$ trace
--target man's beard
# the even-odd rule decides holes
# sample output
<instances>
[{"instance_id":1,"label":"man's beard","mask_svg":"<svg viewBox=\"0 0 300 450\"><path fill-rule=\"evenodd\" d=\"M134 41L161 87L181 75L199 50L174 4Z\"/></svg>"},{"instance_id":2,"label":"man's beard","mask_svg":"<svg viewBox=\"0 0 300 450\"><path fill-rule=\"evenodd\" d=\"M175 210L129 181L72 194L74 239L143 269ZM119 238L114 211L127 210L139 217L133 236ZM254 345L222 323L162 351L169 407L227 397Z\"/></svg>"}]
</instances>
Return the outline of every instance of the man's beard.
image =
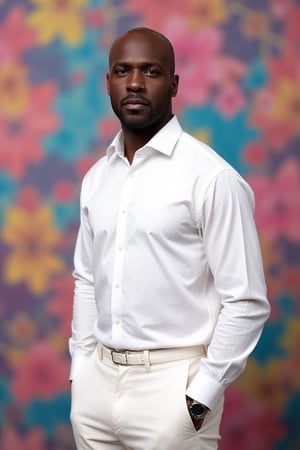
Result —
<instances>
[{"instance_id":1,"label":"man's beard","mask_svg":"<svg viewBox=\"0 0 300 450\"><path fill-rule=\"evenodd\" d=\"M129 113L124 114L122 111L122 107L120 108L116 108L112 106L115 113L118 118L123 126L130 130L142 130L151 127L152 124L156 122L153 112L152 108L149 104L149 110L147 114L141 114L140 111L132 111Z\"/></svg>"}]
</instances>

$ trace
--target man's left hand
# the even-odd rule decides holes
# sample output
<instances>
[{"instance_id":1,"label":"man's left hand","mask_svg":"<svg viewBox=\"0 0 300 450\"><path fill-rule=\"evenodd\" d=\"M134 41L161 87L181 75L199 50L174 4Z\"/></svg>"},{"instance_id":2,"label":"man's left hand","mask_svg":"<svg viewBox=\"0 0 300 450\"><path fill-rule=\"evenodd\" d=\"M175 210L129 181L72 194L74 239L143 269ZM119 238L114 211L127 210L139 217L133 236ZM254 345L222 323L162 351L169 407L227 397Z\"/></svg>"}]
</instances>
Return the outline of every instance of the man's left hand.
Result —
<instances>
[{"instance_id":1,"label":"man's left hand","mask_svg":"<svg viewBox=\"0 0 300 450\"><path fill-rule=\"evenodd\" d=\"M193 423L194 427L196 431L199 431L203 423L204 419L197 419L191 415L190 408L191 405L193 401L190 397L186 396L186 401L188 409L189 414Z\"/></svg>"}]
</instances>

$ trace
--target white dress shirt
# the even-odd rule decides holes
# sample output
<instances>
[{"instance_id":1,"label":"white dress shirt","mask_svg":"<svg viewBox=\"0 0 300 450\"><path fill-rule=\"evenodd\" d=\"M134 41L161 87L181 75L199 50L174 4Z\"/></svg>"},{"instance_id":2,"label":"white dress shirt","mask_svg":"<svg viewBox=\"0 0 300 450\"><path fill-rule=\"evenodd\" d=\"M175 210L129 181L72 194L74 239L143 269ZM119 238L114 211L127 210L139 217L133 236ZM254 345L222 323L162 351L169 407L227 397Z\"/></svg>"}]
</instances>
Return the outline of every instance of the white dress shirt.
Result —
<instances>
[{"instance_id":1,"label":"white dress shirt","mask_svg":"<svg viewBox=\"0 0 300 450\"><path fill-rule=\"evenodd\" d=\"M199 372L189 386L186 394L212 408L225 389L243 370L248 356L256 345L269 312L269 306L266 296L260 249L253 217L254 197L248 185L232 167L210 148L183 131L174 116L147 144L136 152L131 166L124 156L123 135L120 131L103 157L92 167L83 180L81 196L81 222L74 258L75 295L70 350L72 358L71 379L93 350L98 341L111 348L135 350L191 346L201 344L209 345L208 354L204 359Z\"/></svg>"}]
</instances>

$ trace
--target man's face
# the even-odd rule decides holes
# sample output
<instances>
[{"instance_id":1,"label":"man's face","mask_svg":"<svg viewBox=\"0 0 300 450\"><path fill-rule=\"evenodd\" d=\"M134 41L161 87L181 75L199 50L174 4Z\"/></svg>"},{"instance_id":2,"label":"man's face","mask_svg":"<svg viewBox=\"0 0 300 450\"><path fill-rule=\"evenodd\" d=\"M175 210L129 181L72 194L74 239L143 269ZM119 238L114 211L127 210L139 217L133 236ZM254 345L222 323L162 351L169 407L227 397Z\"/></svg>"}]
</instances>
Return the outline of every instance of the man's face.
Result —
<instances>
[{"instance_id":1,"label":"man's face","mask_svg":"<svg viewBox=\"0 0 300 450\"><path fill-rule=\"evenodd\" d=\"M107 89L111 100L112 108L124 127L130 130L140 130L152 128L159 129L171 118L172 112L171 98L177 94L178 76L173 74L172 59L168 46L158 37L152 34L139 31L135 31L124 36L113 46L110 56L110 71L107 75Z\"/></svg>"}]
</instances>

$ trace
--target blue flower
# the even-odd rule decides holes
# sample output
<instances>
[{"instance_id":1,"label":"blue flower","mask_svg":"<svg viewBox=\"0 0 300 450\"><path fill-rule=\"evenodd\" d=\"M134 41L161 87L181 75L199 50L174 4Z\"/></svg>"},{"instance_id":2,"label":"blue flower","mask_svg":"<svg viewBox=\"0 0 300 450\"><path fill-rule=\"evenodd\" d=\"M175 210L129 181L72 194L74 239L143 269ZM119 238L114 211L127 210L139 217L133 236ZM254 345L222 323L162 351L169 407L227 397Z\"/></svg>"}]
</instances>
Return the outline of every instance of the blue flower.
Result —
<instances>
[{"instance_id":1,"label":"blue flower","mask_svg":"<svg viewBox=\"0 0 300 450\"><path fill-rule=\"evenodd\" d=\"M4 423L4 418L5 410L7 406L11 401L11 397L8 384L8 380L3 378L0 378L0 426Z\"/></svg>"},{"instance_id":2,"label":"blue flower","mask_svg":"<svg viewBox=\"0 0 300 450\"><path fill-rule=\"evenodd\" d=\"M0 224L3 222L3 218L5 209L14 198L17 190L16 182L15 184L6 172L0 172Z\"/></svg>"},{"instance_id":3,"label":"blue flower","mask_svg":"<svg viewBox=\"0 0 300 450\"><path fill-rule=\"evenodd\" d=\"M32 401L27 407L25 411L23 424L26 428L41 427L44 431L47 437L50 438L54 436L56 428L61 424L70 424L69 418L70 410L70 395L66 392L55 397L48 401L37 399Z\"/></svg>"},{"instance_id":4,"label":"blue flower","mask_svg":"<svg viewBox=\"0 0 300 450\"><path fill-rule=\"evenodd\" d=\"M44 139L45 152L51 155L55 155L67 161L71 161L76 160L90 149L98 139L98 122L106 113L105 102L103 96L99 91L99 86L91 79L87 83L77 86L70 90L63 92L56 100L55 107L61 118L61 127L58 132Z\"/></svg>"},{"instance_id":5,"label":"blue flower","mask_svg":"<svg viewBox=\"0 0 300 450\"><path fill-rule=\"evenodd\" d=\"M247 111L242 111L238 113L231 119L226 119L214 108L212 104L208 104L200 108L187 108L182 118L183 126L192 134L197 132L201 129L208 130L211 137L210 144L214 150L218 153L234 167L240 172L244 172L246 168L241 157L242 149L251 141L257 139L258 135L258 131L251 127L247 121Z\"/></svg>"},{"instance_id":6,"label":"blue flower","mask_svg":"<svg viewBox=\"0 0 300 450\"><path fill-rule=\"evenodd\" d=\"M77 200L75 201L71 203L62 203L54 205L53 208L56 223L60 229L65 229L68 225L79 221L79 201Z\"/></svg>"},{"instance_id":7,"label":"blue flower","mask_svg":"<svg viewBox=\"0 0 300 450\"><path fill-rule=\"evenodd\" d=\"M107 69L107 53L106 49L102 49L100 45L101 37L102 35L101 30L95 29L87 28L82 42L75 47L70 47L62 43L61 44L61 50L64 57L64 63L69 74L71 74L75 71L81 71L86 74L93 72L97 72L98 76Z\"/></svg>"},{"instance_id":8,"label":"blue flower","mask_svg":"<svg viewBox=\"0 0 300 450\"><path fill-rule=\"evenodd\" d=\"M300 436L299 418L300 410L300 394L299 390L295 390L293 394L289 397L284 409L283 414L282 421L287 431L282 441L277 444L276 449L281 450L291 449L295 449L295 450L299 448Z\"/></svg>"},{"instance_id":9,"label":"blue flower","mask_svg":"<svg viewBox=\"0 0 300 450\"><path fill-rule=\"evenodd\" d=\"M250 68L246 76L244 77L243 84L246 89L252 92L266 85L268 81L268 73L264 63L262 60L258 60L256 61L250 65Z\"/></svg>"},{"instance_id":10,"label":"blue flower","mask_svg":"<svg viewBox=\"0 0 300 450\"><path fill-rule=\"evenodd\" d=\"M98 126L99 122L110 110L108 98L104 88L106 56L101 51L98 47L99 33L94 30L88 30L84 41L81 46L75 48L63 47L63 51L66 59L66 70L71 74L78 74L83 78L79 82L68 89L60 93L55 102L55 109L61 119L61 127L55 134L48 136L44 139L44 143L45 151L49 154L58 156L68 162L76 160L85 153L94 148L98 145L99 138L98 133ZM103 85L101 89L101 79L103 79Z\"/></svg>"}]
</instances>

